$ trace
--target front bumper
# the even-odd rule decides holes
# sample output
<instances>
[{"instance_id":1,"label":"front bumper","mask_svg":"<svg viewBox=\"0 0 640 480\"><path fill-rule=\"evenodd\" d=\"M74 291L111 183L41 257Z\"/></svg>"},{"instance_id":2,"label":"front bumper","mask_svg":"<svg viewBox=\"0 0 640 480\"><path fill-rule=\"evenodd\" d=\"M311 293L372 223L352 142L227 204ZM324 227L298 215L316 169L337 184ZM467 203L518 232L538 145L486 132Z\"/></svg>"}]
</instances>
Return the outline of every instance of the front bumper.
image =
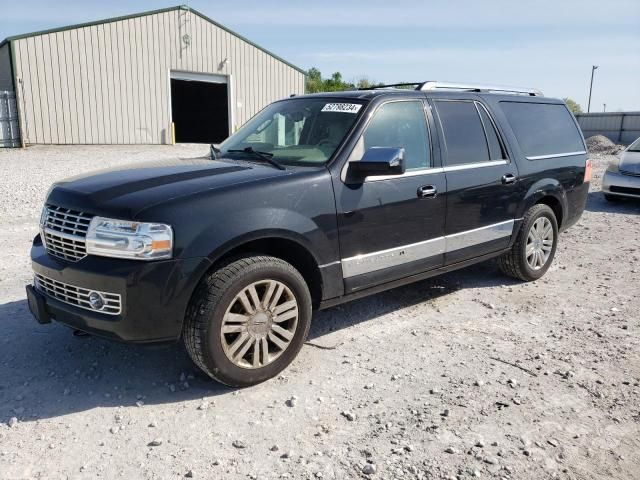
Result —
<instances>
[{"instance_id":1,"label":"front bumper","mask_svg":"<svg viewBox=\"0 0 640 480\"><path fill-rule=\"evenodd\" d=\"M210 265L209 260L204 258L178 259L148 262L88 256L75 263L58 260L47 253L39 237L35 238L31 251L32 267L35 273L62 284L90 290L121 295L121 308L118 314L107 314L67 303L36 288L39 297L45 304L40 306L39 322L44 323L51 319L83 331L113 339L127 342L144 343L175 341L180 337L185 312L193 290Z\"/></svg>"},{"instance_id":2,"label":"front bumper","mask_svg":"<svg viewBox=\"0 0 640 480\"><path fill-rule=\"evenodd\" d=\"M602 190L604 194L635 198L640 198L640 176L626 175L616 172L606 171L603 177L602 184Z\"/></svg>"}]
</instances>

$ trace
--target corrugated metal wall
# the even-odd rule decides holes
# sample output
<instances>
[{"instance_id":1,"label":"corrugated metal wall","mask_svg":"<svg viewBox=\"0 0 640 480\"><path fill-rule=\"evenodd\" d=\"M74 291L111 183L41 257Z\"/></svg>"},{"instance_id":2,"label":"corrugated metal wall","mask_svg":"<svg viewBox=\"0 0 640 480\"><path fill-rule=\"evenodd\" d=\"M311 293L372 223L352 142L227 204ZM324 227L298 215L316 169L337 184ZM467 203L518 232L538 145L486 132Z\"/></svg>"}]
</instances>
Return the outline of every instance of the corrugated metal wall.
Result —
<instances>
[{"instance_id":1,"label":"corrugated metal wall","mask_svg":"<svg viewBox=\"0 0 640 480\"><path fill-rule=\"evenodd\" d=\"M21 86L21 120L25 143L54 144L153 144L170 142L170 69L230 76L234 125L239 126L270 102L290 95L303 93L305 78L303 73L191 11L178 9L170 11L13 40L16 74ZM189 46L182 39L186 33L190 38Z\"/></svg>"},{"instance_id":2,"label":"corrugated metal wall","mask_svg":"<svg viewBox=\"0 0 640 480\"><path fill-rule=\"evenodd\" d=\"M14 91L6 91L0 90L0 147L17 147L21 146L19 129L18 124L18 118L15 95Z\"/></svg>"},{"instance_id":3,"label":"corrugated metal wall","mask_svg":"<svg viewBox=\"0 0 640 480\"><path fill-rule=\"evenodd\" d=\"M13 91L14 89L11 67L10 52L8 44L4 44L0 49L0 91Z\"/></svg>"},{"instance_id":4,"label":"corrugated metal wall","mask_svg":"<svg viewBox=\"0 0 640 480\"><path fill-rule=\"evenodd\" d=\"M605 112L601 113L589 113L577 114L576 118L581 128L585 138L599 134L607 137L617 143L626 145L631 143L636 139L640 137L640 112Z\"/></svg>"}]
</instances>

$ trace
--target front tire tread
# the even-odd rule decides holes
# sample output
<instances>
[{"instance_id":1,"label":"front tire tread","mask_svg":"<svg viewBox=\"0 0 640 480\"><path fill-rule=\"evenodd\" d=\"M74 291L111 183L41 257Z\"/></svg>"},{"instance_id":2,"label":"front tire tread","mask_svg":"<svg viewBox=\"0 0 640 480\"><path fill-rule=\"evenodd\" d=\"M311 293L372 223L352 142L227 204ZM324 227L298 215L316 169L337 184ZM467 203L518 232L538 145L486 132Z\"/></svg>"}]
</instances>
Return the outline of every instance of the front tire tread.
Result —
<instances>
[{"instance_id":1,"label":"front tire tread","mask_svg":"<svg viewBox=\"0 0 640 480\"><path fill-rule=\"evenodd\" d=\"M206 275L195 290L185 316L185 321L183 327L183 339L187 352L194 363L208 375L218 382L231 387L246 386L251 385L257 382L242 382L232 381L220 375L217 368L212 368L206 358L207 346L207 338L209 331L210 319L217 304L239 276L268 265L284 269L304 283L304 279L293 266L281 259L275 257L260 255L253 255L245 257L231 259L224 263L216 270ZM306 327L302 333L305 339L308 332L309 325L307 321ZM306 293L309 297L310 306L310 296L307 288Z\"/></svg>"}]
</instances>

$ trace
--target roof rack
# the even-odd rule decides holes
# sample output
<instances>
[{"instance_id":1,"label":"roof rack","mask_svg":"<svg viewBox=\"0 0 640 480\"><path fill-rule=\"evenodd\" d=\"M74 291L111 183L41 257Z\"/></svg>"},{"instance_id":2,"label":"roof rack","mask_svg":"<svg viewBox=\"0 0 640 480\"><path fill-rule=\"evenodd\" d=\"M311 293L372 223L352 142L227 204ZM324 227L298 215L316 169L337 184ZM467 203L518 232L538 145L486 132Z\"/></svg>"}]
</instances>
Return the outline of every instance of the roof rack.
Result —
<instances>
[{"instance_id":1,"label":"roof rack","mask_svg":"<svg viewBox=\"0 0 640 480\"><path fill-rule=\"evenodd\" d=\"M421 84L425 82L411 82L407 83L403 83L387 84L374 85L367 87L357 89L359 90L367 90L382 89L400 87L404 87L421 85Z\"/></svg>"},{"instance_id":2,"label":"roof rack","mask_svg":"<svg viewBox=\"0 0 640 480\"><path fill-rule=\"evenodd\" d=\"M427 81L417 85L416 90L424 91L443 90L452 90L463 91L480 92L499 93L514 94L534 96L543 96L543 94L540 90L532 88L492 85L471 84L431 81Z\"/></svg>"},{"instance_id":3,"label":"roof rack","mask_svg":"<svg viewBox=\"0 0 640 480\"><path fill-rule=\"evenodd\" d=\"M540 90L532 88L494 85L472 84L447 82L429 81L423 82L412 82L389 84L378 85L358 89L361 90L387 89L399 87L406 87L415 86L415 90L422 91L449 90L474 92L497 93L536 96L544 96Z\"/></svg>"}]
</instances>

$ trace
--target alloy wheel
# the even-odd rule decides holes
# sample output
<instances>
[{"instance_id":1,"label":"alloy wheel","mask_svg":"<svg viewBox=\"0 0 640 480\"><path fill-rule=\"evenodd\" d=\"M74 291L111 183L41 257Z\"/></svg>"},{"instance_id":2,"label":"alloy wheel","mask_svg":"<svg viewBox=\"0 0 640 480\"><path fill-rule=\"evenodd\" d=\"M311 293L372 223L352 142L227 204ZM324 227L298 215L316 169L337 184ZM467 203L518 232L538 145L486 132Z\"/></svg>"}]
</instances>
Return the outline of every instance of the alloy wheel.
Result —
<instances>
[{"instance_id":1,"label":"alloy wheel","mask_svg":"<svg viewBox=\"0 0 640 480\"><path fill-rule=\"evenodd\" d=\"M297 300L289 287L277 280L268 279L255 282L242 289L233 299L224 315L221 330L221 340L224 353L233 364L241 368L252 369L264 367L272 363L288 348L296 333L299 312Z\"/></svg>"},{"instance_id":2,"label":"alloy wheel","mask_svg":"<svg viewBox=\"0 0 640 480\"><path fill-rule=\"evenodd\" d=\"M545 266L552 252L554 240L554 232L552 223L547 217L542 216L535 220L529 231L527 239L525 256L528 266L534 270L539 270Z\"/></svg>"}]
</instances>

